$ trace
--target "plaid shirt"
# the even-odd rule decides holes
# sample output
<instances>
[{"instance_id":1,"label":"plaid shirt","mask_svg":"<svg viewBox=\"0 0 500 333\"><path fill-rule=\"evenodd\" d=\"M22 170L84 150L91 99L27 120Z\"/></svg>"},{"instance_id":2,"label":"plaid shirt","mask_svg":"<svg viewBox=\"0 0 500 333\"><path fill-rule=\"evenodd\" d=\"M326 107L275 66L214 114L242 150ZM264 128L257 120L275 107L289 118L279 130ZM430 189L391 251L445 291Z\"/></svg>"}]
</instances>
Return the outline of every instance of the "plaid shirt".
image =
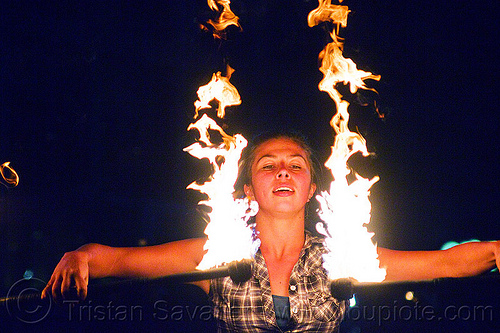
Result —
<instances>
[{"instance_id":1,"label":"plaid shirt","mask_svg":"<svg viewBox=\"0 0 500 333\"><path fill-rule=\"evenodd\" d=\"M327 275L322 265L322 255L325 251L321 238L312 236L306 232L305 243L298 260L291 273L289 289L290 310L291 320L286 332L332 332L338 330L341 321L345 310L346 302L340 302L331 296ZM270 280L264 258L259 250L255 255L252 278L246 282L235 285L229 277L211 280L210 296L214 305L214 315L218 322L219 332L267 332L272 331L281 332L277 324L271 292Z\"/></svg>"}]
</instances>

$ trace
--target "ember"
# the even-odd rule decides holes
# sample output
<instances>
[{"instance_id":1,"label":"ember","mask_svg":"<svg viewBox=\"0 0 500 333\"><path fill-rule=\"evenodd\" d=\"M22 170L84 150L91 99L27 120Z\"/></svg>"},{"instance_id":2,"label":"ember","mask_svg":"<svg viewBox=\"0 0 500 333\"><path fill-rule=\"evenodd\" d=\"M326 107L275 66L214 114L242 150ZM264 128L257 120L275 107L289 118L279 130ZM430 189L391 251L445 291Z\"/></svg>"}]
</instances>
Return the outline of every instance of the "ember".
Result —
<instances>
[{"instance_id":1,"label":"ember","mask_svg":"<svg viewBox=\"0 0 500 333\"><path fill-rule=\"evenodd\" d=\"M10 162L6 162L0 165L0 171L1 179L3 179L2 184L7 187L14 187L18 185L19 181L19 177L15 170L10 166Z\"/></svg>"}]
</instances>

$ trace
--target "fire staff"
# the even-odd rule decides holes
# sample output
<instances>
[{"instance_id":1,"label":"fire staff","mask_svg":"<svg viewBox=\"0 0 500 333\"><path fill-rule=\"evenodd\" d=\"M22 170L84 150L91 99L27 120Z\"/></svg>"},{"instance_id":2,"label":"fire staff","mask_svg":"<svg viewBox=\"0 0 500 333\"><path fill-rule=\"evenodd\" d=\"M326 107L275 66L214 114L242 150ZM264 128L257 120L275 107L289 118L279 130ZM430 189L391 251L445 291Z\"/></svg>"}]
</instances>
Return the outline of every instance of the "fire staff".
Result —
<instances>
[{"instance_id":1,"label":"fire staff","mask_svg":"<svg viewBox=\"0 0 500 333\"><path fill-rule=\"evenodd\" d=\"M236 283L228 277L224 277L198 282L199 286L209 294L214 306L214 314L218 321L219 331L281 331L300 332L309 330L330 332L338 330L347 302L332 297L326 273L322 265L322 255L325 251L321 238L312 235L306 231L305 222L306 205L316 191L317 173L310 148L301 136L280 133L272 135L263 135L244 151L240 164L239 176L235 186L235 195L242 195L258 202L259 210L255 217L256 231L261 244L253 260L252 276L248 281ZM80 299L86 298L89 279L111 276L126 277L155 277L195 270L204 255L205 238L178 241L156 246L133 248L115 248L97 244L88 244L65 254L56 267L47 285L42 293L42 297L48 297L50 293L57 301L69 296L71 288L76 288ZM387 280L411 280L469 276L479 274L500 265L500 241L463 244L444 251L396 251L380 248L378 252L381 266L387 269Z\"/></svg>"}]
</instances>

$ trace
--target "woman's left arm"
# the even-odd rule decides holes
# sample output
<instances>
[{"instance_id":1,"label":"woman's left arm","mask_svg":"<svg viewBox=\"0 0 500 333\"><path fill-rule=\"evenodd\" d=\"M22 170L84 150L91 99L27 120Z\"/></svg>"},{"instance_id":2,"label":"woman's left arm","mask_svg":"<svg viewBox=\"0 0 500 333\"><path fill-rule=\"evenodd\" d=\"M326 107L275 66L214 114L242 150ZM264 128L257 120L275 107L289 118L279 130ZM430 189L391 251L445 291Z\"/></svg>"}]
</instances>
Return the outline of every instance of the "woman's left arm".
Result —
<instances>
[{"instance_id":1,"label":"woman's left arm","mask_svg":"<svg viewBox=\"0 0 500 333\"><path fill-rule=\"evenodd\" d=\"M432 251L401 251L378 248L380 267L385 268L387 272L386 281L431 279L443 277L461 277L477 275L492 269L496 266L500 269L500 241L492 241L490 242L471 242L458 245L446 250Z\"/></svg>"}]
</instances>

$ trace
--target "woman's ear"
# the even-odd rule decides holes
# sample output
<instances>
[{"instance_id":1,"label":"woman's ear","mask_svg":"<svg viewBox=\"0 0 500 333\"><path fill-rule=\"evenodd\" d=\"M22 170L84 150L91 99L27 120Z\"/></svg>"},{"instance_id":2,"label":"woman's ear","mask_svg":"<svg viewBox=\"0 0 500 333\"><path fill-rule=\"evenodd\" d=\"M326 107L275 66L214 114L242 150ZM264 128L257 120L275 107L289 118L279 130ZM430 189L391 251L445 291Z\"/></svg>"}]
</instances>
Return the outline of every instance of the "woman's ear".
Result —
<instances>
[{"instance_id":1,"label":"woman's ear","mask_svg":"<svg viewBox=\"0 0 500 333\"><path fill-rule=\"evenodd\" d=\"M245 184L243 188L244 188L244 192L246 196L247 197L251 200L253 200L254 197L252 188L251 187L251 186Z\"/></svg>"},{"instance_id":2,"label":"woman's ear","mask_svg":"<svg viewBox=\"0 0 500 333\"><path fill-rule=\"evenodd\" d=\"M310 189L308 197L309 201L310 200L314 194L316 190L316 185L315 183L311 183Z\"/></svg>"}]
</instances>

